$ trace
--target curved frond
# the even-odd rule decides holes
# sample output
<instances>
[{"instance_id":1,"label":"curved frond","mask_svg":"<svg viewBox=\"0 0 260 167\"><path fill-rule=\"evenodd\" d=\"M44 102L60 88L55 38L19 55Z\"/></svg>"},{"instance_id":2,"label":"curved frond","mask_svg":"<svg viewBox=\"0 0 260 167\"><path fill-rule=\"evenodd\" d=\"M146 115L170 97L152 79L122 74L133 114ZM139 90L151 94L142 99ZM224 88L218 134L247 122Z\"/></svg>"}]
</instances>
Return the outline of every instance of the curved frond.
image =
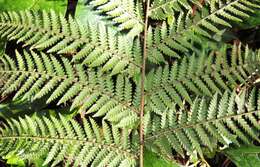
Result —
<instances>
[{"instance_id":1,"label":"curved frond","mask_svg":"<svg viewBox=\"0 0 260 167\"><path fill-rule=\"evenodd\" d=\"M246 95L246 91L243 91L242 94L231 93L225 92L223 96L220 97L217 93L212 97L210 101L204 98L197 98L190 107L189 112L185 111L178 111L174 106L167 111L164 112L163 116L150 115L146 115L146 144L156 148L164 154L172 155L171 148L173 148L178 154L179 152L182 156L185 150L192 155L194 150L202 156L203 156L202 147L206 147L212 150L220 146L218 143L222 143L222 145L228 145L233 144L237 146L241 143L250 144L254 141L260 142L259 133L260 128L259 121L260 120L259 113L259 95L260 94L259 90L254 90L250 93L250 96L254 96L258 98L257 100L249 100ZM256 108L254 109L250 108L249 106Z\"/></svg>"},{"instance_id":2,"label":"curved frond","mask_svg":"<svg viewBox=\"0 0 260 167\"><path fill-rule=\"evenodd\" d=\"M87 70L81 65L74 65L71 63L64 57L59 60L53 56L49 56L43 53L39 55L34 52L21 54L16 51L16 58L14 61L7 55L0 57L0 61L4 63L4 68L0 70L1 75L0 79L2 80L2 75L6 81L5 84L1 89L1 95L6 95L15 92L14 99L21 98L24 100L35 100L43 97L47 98L47 103L55 102L59 105L69 103L71 104L71 110L78 108L80 113L87 114L94 113L93 117L103 117L112 122L118 123L118 126L133 126L138 119L138 106L134 106L134 99L131 95L135 94L135 89L133 83L130 78L119 74L114 80L110 75L101 74L100 70L97 72L93 70Z\"/></svg>"},{"instance_id":3,"label":"curved frond","mask_svg":"<svg viewBox=\"0 0 260 167\"><path fill-rule=\"evenodd\" d=\"M235 0L231 0L233 1L221 2L221 5L216 5L214 9L209 10L205 6L202 11L198 11L194 17L192 14L192 10L185 12L179 12L173 16L175 20L168 26L165 22L160 26L152 27L150 26L148 33L148 60L154 63L158 63L165 62L166 57L171 57L178 58L184 55L190 55L190 53L196 51L197 46L203 47L206 40L208 44L211 41L219 40L218 38L222 35L226 28L232 27L232 22L242 22L244 19L249 17L255 10L259 10L260 6L259 1Z\"/></svg>"},{"instance_id":4,"label":"curved frond","mask_svg":"<svg viewBox=\"0 0 260 167\"><path fill-rule=\"evenodd\" d=\"M199 6L200 7L202 6L200 2L202 0L154 0L152 4L151 5L149 12L150 12L149 15L152 19L163 20L168 18L169 19L173 16L175 12L180 12L184 10L182 9L188 10L192 10L192 6L195 5Z\"/></svg>"},{"instance_id":5,"label":"curved frond","mask_svg":"<svg viewBox=\"0 0 260 167\"><path fill-rule=\"evenodd\" d=\"M234 2L236 1L240 4L236 4L242 8L242 9L252 11L248 8L243 6L243 4L245 4L252 7L259 7L257 2L260 2L256 0L252 1L246 0L233 0L229 1L219 0L154 0L152 4L151 4L149 16L153 19L162 20L168 19L172 19L173 15L179 12L185 12L188 10L201 10L202 6L209 5L211 13L215 11L219 8L223 6L226 2ZM242 11L239 11L235 8L232 12L239 13ZM197 13L193 13L194 16ZM195 12L197 11L192 11Z\"/></svg>"},{"instance_id":6,"label":"curved frond","mask_svg":"<svg viewBox=\"0 0 260 167\"><path fill-rule=\"evenodd\" d=\"M245 52L241 52L241 45L238 46L234 45L230 56L226 45L217 51L211 51L209 54L205 53L198 56L185 57L176 62L171 66L167 65L164 68L160 67L155 71L150 72L147 76L146 83L146 91L145 93L147 101L147 106L146 110L152 111L160 114L172 107L173 103L181 108L185 107L186 102L191 105L196 96L201 96L210 97L217 93L222 94L226 91L231 91L235 89L240 89L240 87L250 87L258 77L254 77L254 75L259 75L259 70L260 56L246 48Z\"/></svg>"},{"instance_id":7,"label":"curved frond","mask_svg":"<svg viewBox=\"0 0 260 167\"><path fill-rule=\"evenodd\" d=\"M108 20L109 19L111 18L114 23L119 25L117 27L119 31L125 30L128 30L128 36L130 37L134 37L140 34L143 30L144 25L143 20L143 10L141 2L138 0L94 0L89 3L95 10L96 10L103 14L103 13L108 16Z\"/></svg>"},{"instance_id":8,"label":"curved frond","mask_svg":"<svg viewBox=\"0 0 260 167\"><path fill-rule=\"evenodd\" d=\"M58 15L52 10L49 14L45 11L41 12L22 11L18 13L14 12L0 13L0 31L1 37L7 37L8 40L17 40L18 43L22 42L26 46L28 46L32 49L45 50L49 53L54 53L60 55L73 55L73 61L82 63L90 67L102 67L102 71L112 71L112 75L126 71L132 75L138 73L140 69L140 62L141 56L135 49L138 42L132 42L127 37L120 35L116 35L116 31L109 28L102 24L92 22L85 26L70 17L67 21L62 15Z\"/></svg>"},{"instance_id":9,"label":"curved frond","mask_svg":"<svg viewBox=\"0 0 260 167\"><path fill-rule=\"evenodd\" d=\"M5 124L5 128L1 128L0 141L1 142L0 151L1 157L11 152L23 159L28 160L36 160L42 157L46 157L42 165L55 166L66 158L65 165L69 165L73 164L75 166L81 165L82 166L102 166L107 165L115 167L122 165L132 167L136 165L136 150L131 149L131 143L128 135L124 135L127 131L127 129L120 130L116 128L112 128L105 122L102 123L102 127L99 127L95 121L91 119L83 119L83 125L81 125L74 120L67 120L64 116L60 115L59 118L52 117L41 117L35 116L33 117L25 116L25 118L13 119L7 120L8 124Z\"/></svg>"}]
</instances>

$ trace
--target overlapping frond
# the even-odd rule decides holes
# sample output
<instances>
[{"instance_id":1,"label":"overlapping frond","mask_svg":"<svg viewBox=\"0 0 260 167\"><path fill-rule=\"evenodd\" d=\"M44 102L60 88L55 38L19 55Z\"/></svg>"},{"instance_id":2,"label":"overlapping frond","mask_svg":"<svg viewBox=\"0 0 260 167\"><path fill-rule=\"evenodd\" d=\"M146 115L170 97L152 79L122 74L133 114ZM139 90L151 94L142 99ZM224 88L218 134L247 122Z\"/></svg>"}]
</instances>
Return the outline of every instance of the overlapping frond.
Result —
<instances>
[{"instance_id":1,"label":"overlapping frond","mask_svg":"<svg viewBox=\"0 0 260 167\"><path fill-rule=\"evenodd\" d=\"M130 37L134 37L140 34L143 30L144 25L143 20L143 11L141 1L137 0L94 0L89 3L89 4L95 8L95 9L101 13L105 13L108 17L109 20L111 18L114 23L119 25L117 27L119 31L125 30L128 30L128 36Z\"/></svg>"},{"instance_id":2,"label":"overlapping frond","mask_svg":"<svg viewBox=\"0 0 260 167\"><path fill-rule=\"evenodd\" d=\"M168 26L165 22L160 26L154 27L155 28L150 27L148 34L148 54L149 52L148 60L155 63L165 62L165 57L171 57L178 58L184 55L190 55L190 51L195 51L196 47L205 45L204 41L210 42L210 40L214 40L223 33L226 28L230 28L233 22L242 22L242 20L250 16L255 10L259 10L260 6L259 1L235 0L223 2L222 1L221 5L216 5L215 8L210 10L204 7L202 11L198 11L194 18L191 10L184 12L179 12L174 16L174 20L172 24Z\"/></svg>"},{"instance_id":3,"label":"overlapping frond","mask_svg":"<svg viewBox=\"0 0 260 167\"><path fill-rule=\"evenodd\" d=\"M188 10L192 10L192 6L195 5L199 6L200 7L202 6L200 2L202 0L154 0L151 5L149 12L150 12L149 15L152 19L163 20L170 18L174 15L175 12L181 12L184 10L182 9Z\"/></svg>"},{"instance_id":4,"label":"overlapping frond","mask_svg":"<svg viewBox=\"0 0 260 167\"><path fill-rule=\"evenodd\" d=\"M226 45L217 51L212 51L208 54L206 53L196 56L186 57L177 61L171 66L167 65L164 68L160 67L155 71L150 72L147 77L146 84L146 88L147 110L161 114L170 107L171 107L173 102L178 106L182 108L184 107L186 103L191 104L196 96L206 96L210 97L217 93L221 94L225 91L231 91L243 85L251 85L258 77L253 77L253 75L259 75L260 55L251 52L247 47L244 53L241 50L241 45L238 46L234 45L230 56Z\"/></svg>"},{"instance_id":5,"label":"overlapping frond","mask_svg":"<svg viewBox=\"0 0 260 167\"><path fill-rule=\"evenodd\" d=\"M241 4L237 4L243 9L245 10L248 8L243 7L243 4L246 4L250 6L254 6L257 7L257 3L259 3L259 0L252 0L254 1L246 0L231 0L227 1L223 0L154 0L151 5L149 12L149 16L153 19L162 20L164 20L168 18L172 19L173 15L179 12L186 12L189 10L195 10L193 9L197 10L193 12L197 12L198 9L199 11L203 7L208 6L209 7L211 12L213 12L222 7L228 3L236 2L236 1ZM234 9L233 12L239 12L238 10ZM194 15L197 13L193 13Z\"/></svg>"},{"instance_id":6,"label":"overlapping frond","mask_svg":"<svg viewBox=\"0 0 260 167\"><path fill-rule=\"evenodd\" d=\"M235 44L231 49L228 44L216 50L206 47L217 41L226 29L232 27L232 23L241 21L260 9L260 0L152 0L148 12L148 33L144 33L143 13L146 2L141 0L94 0L86 2L89 8L98 12L101 19L90 21L86 24L82 24L77 20L70 17L66 20L62 14L57 14L53 11L32 11L8 12L0 13L0 37L15 41L23 46L12 56L3 54L0 58L0 95L10 97L20 102L40 99L48 104L55 105L69 106L71 111L81 113L81 117L89 116L81 120L68 119L61 115L57 118L53 116L48 117L35 115L31 117L27 116L8 120L0 127L0 155L15 154L24 159L29 160L44 158L43 166L54 166L62 162L68 166L111 166L132 167L137 165L139 144L137 128L144 125L145 141L145 146L149 149L168 157L174 152L184 155L197 153L203 158L203 150L206 146L211 152L220 146L234 145L238 147L242 143L249 144L260 141L260 92L256 85L260 77L260 51L254 52ZM114 29L101 20L105 17L113 22L119 31ZM144 122L139 113L143 104L145 113ZM148 57L147 70L140 59ZM141 106L140 99L144 92L145 100ZM145 72L146 78L140 76L141 68ZM145 82L143 93L140 85ZM182 58L183 54L190 56ZM143 52L141 48L148 49ZM98 119L97 124L93 118ZM141 45L147 42L147 46ZM24 47L24 53L20 52Z\"/></svg>"},{"instance_id":7,"label":"overlapping frond","mask_svg":"<svg viewBox=\"0 0 260 167\"><path fill-rule=\"evenodd\" d=\"M260 99L260 90L253 89L250 93L244 91L240 94L224 92L223 97L216 93L210 101L206 98L197 98L190 107L190 111L182 110L178 110L174 107L174 103L162 116L151 115L150 113L146 113L146 126L145 130L146 136L146 144L159 152L163 155L170 156L172 155L172 149L184 156L185 150L192 155L195 151L203 156L202 147L207 147L212 151L218 147L220 142L223 145L235 144L233 145L239 146L240 143L251 144L255 141L260 142L260 127L259 123L260 117L260 107L259 103Z\"/></svg>"},{"instance_id":8,"label":"overlapping frond","mask_svg":"<svg viewBox=\"0 0 260 167\"><path fill-rule=\"evenodd\" d=\"M25 50L24 54L16 53L16 57L14 61L7 55L0 57L1 64L4 64L4 68L0 70L1 75L0 80L8 78L1 90L1 96L15 92L14 99L21 98L24 100L35 100L43 97L47 98L47 103L55 102L59 105L68 103L71 104L71 110L77 108L80 113L94 113L93 117L103 117L112 122L118 123L118 126L133 126L137 120L138 106L133 105L134 101L133 94L135 94L135 89L130 78L122 75L119 75L114 79L109 75L102 74L99 69L96 73L94 70L86 70L81 64L74 65L65 57L58 59L54 56L49 56L43 53L39 54L33 52L27 53Z\"/></svg>"},{"instance_id":9,"label":"overlapping frond","mask_svg":"<svg viewBox=\"0 0 260 167\"><path fill-rule=\"evenodd\" d=\"M74 166L109 166L114 167L118 166L131 167L135 166L137 157L136 150L133 149L132 144L129 137L129 133L127 129L118 129L114 127L110 127L106 122L102 122L101 128L93 119L83 119L83 125L81 125L74 120L67 120L64 116L60 115L58 119L53 116L49 117L41 117L35 116L33 117L25 116L25 118L13 119L9 119L5 125L1 128L0 141L1 141L0 150L1 157L11 152L25 160L36 160L39 158L46 157L42 165L55 166L61 162L64 161L65 166L73 165Z\"/></svg>"},{"instance_id":10,"label":"overlapping frond","mask_svg":"<svg viewBox=\"0 0 260 167\"><path fill-rule=\"evenodd\" d=\"M115 31L107 27L103 24L94 23L92 22L86 26L71 18L67 21L61 14L59 15L52 11L48 14L46 11L40 12L23 11L19 12L5 12L0 14L0 31L1 37L6 37L10 40L17 40L18 43L23 42L25 46L29 46L31 49L44 50L49 53L54 53L60 55L64 54L67 55L73 55L73 61L82 63L90 67L100 67L101 65L103 71L108 71L112 70L112 74L116 74L126 70L132 74L138 73L140 69L140 62L141 56L139 53L140 50L138 41L134 42L130 41L127 37L120 35L116 35Z\"/></svg>"}]
</instances>

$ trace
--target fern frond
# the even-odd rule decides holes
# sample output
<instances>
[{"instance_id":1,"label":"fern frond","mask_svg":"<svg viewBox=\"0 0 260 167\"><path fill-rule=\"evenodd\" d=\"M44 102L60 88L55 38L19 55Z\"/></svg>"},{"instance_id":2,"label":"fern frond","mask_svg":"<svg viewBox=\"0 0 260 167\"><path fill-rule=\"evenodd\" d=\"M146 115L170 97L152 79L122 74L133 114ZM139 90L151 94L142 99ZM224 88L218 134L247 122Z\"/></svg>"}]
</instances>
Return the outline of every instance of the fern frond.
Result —
<instances>
[{"instance_id":1,"label":"fern frond","mask_svg":"<svg viewBox=\"0 0 260 167\"><path fill-rule=\"evenodd\" d=\"M254 11L243 5L245 4L251 7L259 7L259 1L257 0L250 1L248 0L232 0L228 1L218 0L202 0L204 1L198 0L154 0L152 4L151 4L149 16L153 19L162 20L168 19L172 19L173 15L179 12L185 12L188 10L193 10L194 6L198 7L199 9L197 10L201 10L201 8L208 5L210 9L211 12L213 12L220 8L227 3L231 3L237 1L238 3L236 7L238 7L246 11ZM240 11L236 9L238 8L234 8L231 12L238 14L245 15ZM194 13L192 14L197 14L195 13Z\"/></svg>"},{"instance_id":2,"label":"fern frond","mask_svg":"<svg viewBox=\"0 0 260 167\"><path fill-rule=\"evenodd\" d=\"M35 116L33 117L25 116L25 118L13 119L7 120L7 122L1 130L0 139L1 144L0 147L0 152L1 156L7 155L10 151L11 152L25 160L35 160L43 156L47 155L42 165L55 166L66 158L65 165L69 165L73 164L75 166L81 165L82 166L101 166L105 165L114 166L118 166L123 165L131 167L136 165L136 151L131 148L130 138L123 135L127 129L120 130L116 128L112 128L105 122L102 123L102 127L99 127L95 121L91 119L83 119L83 126L78 123L74 120L67 120L64 116L60 115L58 119L53 116L49 118L44 116L42 117Z\"/></svg>"},{"instance_id":3,"label":"fern frond","mask_svg":"<svg viewBox=\"0 0 260 167\"><path fill-rule=\"evenodd\" d=\"M258 1L237 0L231 0L233 1L222 2L220 6L213 10L209 10L205 6L201 12L197 12L196 16L192 17L192 11L190 10L187 12L181 12L177 13L174 17L174 21L168 26L165 22L160 26L154 27L150 27L148 33L148 52L149 54L148 59L152 62L157 64L165 61L165 57L171 57L178 58L182 55L190 55L190 51L194 52L196 47L205 45L204 41L206 40L210 42L215 40L216 36L221 36L225 29L232 27L232 22L242 22L242 20L248 18L256 10L260 9L260 5Z\"/></svg>"},{"instance_id":4,"label":"fern frond","mask_svg":"<svg viewBox=\"0 0 260 167\"><path fill-rule=\"evenodd\" d=\"M49 56L43 53L39 55L34 52L27 53L26 50L23 55L16 51L16 58L14 61L7 55L0 57L0 62L4 62L4 69L0 70L1 75L0 80L8 78L1 90L1 95L6 95L15 92L14 99L21 98L24 100L35 100L43 97L47 98L47 103L55 102L59 105L62 104L71 103L71 110L76 109L76 108L82 113L94 113L93 117L98 117L105 116L106 119L113 122L118 123L118 126L133 126L138 119L137 115L138 111L138 106L133 105L133 101L132 94L134 94L134 86L130 78L119 74L114 80L110 75L101 74L100 69L97 73L93 70L85 70L82 65L73 65L69 60L64 57L59 60L53 56Z\"/></svg>"},{"instance_id":5,"label":"fern frond","mask_svg":"<svg viewBox=\"0 0 260 167\"><path fill-rule=\"evenodd\" d=\"M111 18L114 23L114 24L118 24L118 30L120 31L124 30L128 30L128 36L130 37L134 37L140 34L143 30L144 25L143 20L143 11L141 2L138 0L94 0L89 3L90 5L91 6L95 8L95 10L99 11L100 14L105 13L109 18L107 19Z\"/></svg>"},{"instance_id":6,"label":"fern frond","mask_svg":"<svg viewBox=\"0 0 260 167\"><path fill-rule=\"evenodd\" d=\"M158 114L162 114L166 110L172 106L172 103L182 108L185 106L185 102L192 104L193 100L196 96L206 96L210 97L217 93L221 94L227 90L231 91L241 86L253 84L254 80L253 75L259 74L259 56L254 54L256 52L249 51L247 47L245 52L241 52L241 45L238 46L234 45L230 56L226 46L222 47L219 51L212 51L208 54L205 53L198 56L194 55L188 58L185 57L176 62L171 66L167 65L164 68L160 67L155 71L150 71L146 80L146 90L147 106L148 106L147 110L155 112ZM231 62L229 64L228 62L230 58Z\"/></svg>"},{"instance_id":7,"label":"fern frond","mask_svg":"<svg viewBox=\"0 0 260 167\"><path fill-rule=\"evenodd\" d=\"M147 125L145 129L146 135L146 139L147 144L162 152L171 155L172 152L167 151L165 148L172 148L177 152L183 155L183 152L186 151L192 155L194 150L195 150L203 157L202 147L207 147L211 150L215 149L219 146L218 141L224 145L233 144L239 146L240 143L251 144L254 140L260 143L259 132L260 126L258 122L260 118L258 109L252 110L247 106L254 106L255 108L259 108L259 103L250 100L245 96L236 94L235 92L231 93L225 92L223 96L221 97L216 93L210 101L204 98L196 98L196 99L191 106L189 112L185 111L178 111L174 106L168 109L170 110L164 112L163 116L149 115L150 113L146 116ZM250 96L255 96L259 98L260 90L250 92Z\"/></svg>"},{"instance_id":8,"label":"fern frond","mask_svg":"<svg viewBox=\"0 0 260 167\"><path fill-rule=\"evenodd\" d=\"M81 62L89 67L102 67L103 72L112 70L112 75L126 71L132 74L138 73L140 69L140 62L141 56L132 49L136 46L138 42L132 42L127 37L120 35L116 35L117 32L107 27L103 24L94 23L92 22L85 26L78 21L71 18L67 21L62 15L58 15L52 10L49 14L45 11L41 12L22 11L18 13L14 12L2 13L0 15L0 31L1 37L5 37L9 40L17 40L18 43L23 42L25 46L28 46L32 49L43 50L47 50L48 53L55 53L61 55L73 55L73 61L77 62Z\"/></svg>"},{"instance_id":9,"label":"fern frond","mask_svg":"<svg viewBox=\"0 0 260 167\"><path fill-rule=\"evenodd\" d=\"M149 12L150 12L149 15L152 19L163 20L169 18L173 16L175 12L180 12L184 10L182 9L188 10L192 10L192 6L194 5L198 5L200 7L202 6L199 0L154 0L152 4L151 5Z\"/></svg>"}]
</instances>

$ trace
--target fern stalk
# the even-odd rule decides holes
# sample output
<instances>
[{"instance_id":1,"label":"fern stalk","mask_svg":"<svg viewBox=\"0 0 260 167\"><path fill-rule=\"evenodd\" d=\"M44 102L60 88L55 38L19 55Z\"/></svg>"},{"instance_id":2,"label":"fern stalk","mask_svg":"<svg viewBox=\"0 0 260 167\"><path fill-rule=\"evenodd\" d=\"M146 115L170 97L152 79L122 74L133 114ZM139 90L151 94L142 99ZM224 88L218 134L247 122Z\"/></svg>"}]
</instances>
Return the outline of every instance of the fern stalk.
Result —
<instances>
[{"instance_id":1,"label":"fern stalk","mask_svg":"<svg viewBox=\"0 0 260 167\"><path fill-rule=\"evenodd\" d=\"M149 8L150 4L150 0L147 0L146 3L145 22L144 29L144 33L143 50L143 56L141 74L141 95L140 112L140 159L139 157L140 163L140 167L143 167L144 165L144 114L145 96L144 88L145 82L145 75L146 77L145 71L146 67L147 51L146 44L147 46L147 40L148 26Z\"/></svg>"}]
</instances>

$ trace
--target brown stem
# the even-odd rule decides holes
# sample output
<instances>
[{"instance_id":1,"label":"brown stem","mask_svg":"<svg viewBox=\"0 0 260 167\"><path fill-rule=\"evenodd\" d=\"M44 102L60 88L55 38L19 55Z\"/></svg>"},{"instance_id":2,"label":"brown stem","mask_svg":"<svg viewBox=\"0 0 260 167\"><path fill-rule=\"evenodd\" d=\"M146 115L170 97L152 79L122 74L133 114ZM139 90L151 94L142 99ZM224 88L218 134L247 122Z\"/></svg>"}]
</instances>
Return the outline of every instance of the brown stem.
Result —
<instances>
[{"instance_id":1,"label":"brown stem","mask_svg":"<svg viewBox=\"0 0 260 167\"><path fill-rule=\"evenodd\" d=\"M65 13L65 18L69 19L68 18L70 14L73 18L75 16L76 8L78 1L79 0L68 0L66 14Z\"/></svg>"},{"instance_id":2,"label":"brown stem","mask_svg":"<svg viewBox=\"0 0 260 167\"><path fill-rule=\"evenodd\" d=\"M140 133L140 156L139 154L140 160L140 167L143 167L144 165L144 113L145 95L144 89L145 75L146 64L147 54L147 50L146 46L147 40L148 20L149 10L150 0L147 0L146 2L146 6L145 21L144 30L143 37L144 35L143 46L143 57L141 71L141 95L140 112L140 125L139 129Z\"/></svg>"},{"instance_id":3,"label":"brown stem","mask_svg":"<svg viewBox=\"0 0 260 167\"><path fill-rule=\"evenodd\" d=\"M198 6L196 5L195 4L192 8L192 16L195 16L195 14L197 10ZM204 4L204 0L200 0L199 2L202 6Z\"/></svg>"}]
</instances>

